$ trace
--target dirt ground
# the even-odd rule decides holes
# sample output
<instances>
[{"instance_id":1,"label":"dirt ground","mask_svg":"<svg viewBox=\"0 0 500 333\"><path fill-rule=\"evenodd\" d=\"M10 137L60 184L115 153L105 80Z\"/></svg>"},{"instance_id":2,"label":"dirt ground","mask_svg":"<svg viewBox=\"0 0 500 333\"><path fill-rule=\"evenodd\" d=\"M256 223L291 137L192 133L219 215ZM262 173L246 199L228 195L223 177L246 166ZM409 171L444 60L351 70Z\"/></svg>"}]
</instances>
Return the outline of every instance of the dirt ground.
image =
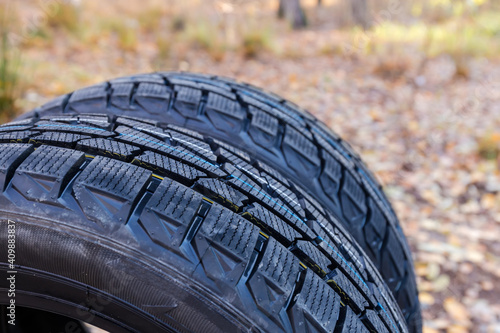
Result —
<instances>
[{"instance_id":1,"label":"dirt ground","mask_svg":"<svg viewBox=\"0 0 500 333\"><path fill-rule=\"evenodd\" d=\"M260 41L257 54L250 54L245 47L229 47L220 52L215 44L203 45L203 36L173 38L173 34L166 37L169 46L162 49L155 34L134 20L134 8L122 11L120 22L126 22L139 32L129 49L120 27L101 32L97 26L89 36L77 37L61 28L47 28L51 35L49 39L35 38L24 41L20 46L25 88L17 103L21 113L60 94L85 85L128 74L158 70L186 70L228 76L263 87L289 99L310 111L352 144L382 183L395 208L413 251L424 318L424 332L500 332L500 242L500 180L498 152L500 143L500 60L493 57L471 57L459 62L454 55L444 54L428 57L410 46L379 54L347 53L337 50L335 46L358 41L324 22L304 30L292 31L282 22L272 26L271 41ZM87 1L83 10L84 22L94 15L99 15L101 21L106 21L105 11L121 12L109 3L100 12L97 1ZM26 1L19 9L22 23L40 11L40 4L34 1ZM221 12L217 21L230 26L239 20L230 18L234 10L215 6L212 10ZM314 19L323 14L313 11Z\"/></svg>"}]
</instances>

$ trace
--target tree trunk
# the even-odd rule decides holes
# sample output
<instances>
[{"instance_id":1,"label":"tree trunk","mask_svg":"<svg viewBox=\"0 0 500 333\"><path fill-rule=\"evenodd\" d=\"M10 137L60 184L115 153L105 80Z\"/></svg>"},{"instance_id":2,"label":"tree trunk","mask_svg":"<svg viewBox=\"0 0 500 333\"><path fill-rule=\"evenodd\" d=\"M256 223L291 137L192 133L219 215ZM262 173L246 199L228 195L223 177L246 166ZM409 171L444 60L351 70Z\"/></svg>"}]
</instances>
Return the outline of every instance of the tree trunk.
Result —
<instances>
[{"instance_id":1,"label":"tree trunk","mask_svg":"<svg viewBox=\"0 0 500 333\"><path fill-rule=\"evenodd\" d=\"M351 4L352 15L354 20L355 24L359 25L365 29L369 28L370 26L370 20L368 10L367 1L365 0L349 0Z\"/></svg>"},{"instance_id":2,"label":"tree trunk","mask_svg":"<svg viewBox=\"0 0 500 333\"><path fill-rule=\"evenodd\" d=\"M307 25L307 20L304 12L300 4L300 0L280 0L279 3L278 13L278 17L282 18L285 17L291 22L293 28L296 29L304 27Z\"/></svg>"},{"instance_id":3,"label":"tree trunk","mask_svg":"<svg viewBox=\"0 0 500 333\"><path fill-rule=\"evenodd\" d=\"M283 18L285 17L285 7L284 2L287 0L280 0L277 14L278 18L282 19Z\"/></svg>"}]
</instances>

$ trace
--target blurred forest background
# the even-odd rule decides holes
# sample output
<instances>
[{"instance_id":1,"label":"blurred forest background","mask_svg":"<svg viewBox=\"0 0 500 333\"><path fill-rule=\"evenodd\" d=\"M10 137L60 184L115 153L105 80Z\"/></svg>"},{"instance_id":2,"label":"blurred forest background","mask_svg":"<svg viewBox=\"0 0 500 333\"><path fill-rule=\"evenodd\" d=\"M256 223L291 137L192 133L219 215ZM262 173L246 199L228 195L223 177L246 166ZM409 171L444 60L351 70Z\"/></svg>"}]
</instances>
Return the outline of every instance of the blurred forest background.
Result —
<instances>
[{"instance_id":1,"label":"blurred forest background","mask_svg":"<svg viewBox=\"0 0 500 333\"><path fill-rule=\"evenodd\" d=\"M424 332L500 332L500 179L499 166L500 130L500 1L472 0L300 0L267 0L182 0L75 1L65 0L0 0L0 120L4 122L63 93L108 79L129 74L162 70L186 70L229 76L272 90L309 110L351 143L379 178L396 209L413 250L424 317Z\"/></svg>"}]
</instances>

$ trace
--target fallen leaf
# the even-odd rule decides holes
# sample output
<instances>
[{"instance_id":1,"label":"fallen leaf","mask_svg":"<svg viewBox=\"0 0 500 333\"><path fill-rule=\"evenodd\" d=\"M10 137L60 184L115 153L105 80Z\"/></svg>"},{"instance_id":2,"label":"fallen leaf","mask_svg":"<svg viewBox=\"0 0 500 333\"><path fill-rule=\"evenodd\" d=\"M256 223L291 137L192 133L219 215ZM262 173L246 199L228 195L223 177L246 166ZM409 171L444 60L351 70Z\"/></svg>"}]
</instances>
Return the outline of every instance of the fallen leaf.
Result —
<instances>
[{"instance_id":1,"label":"fallen leaf","mask_svg":"<svg viewBox=\"0 0 500 333\"><path fill-rule=\"evenodd\" d=\"M468 312L465 306L459 302L454 298L450 297L449 297L445 299L444 304L443 304L446 311L455 321L461 322L468 321Z\"/></svg>"}]
</instances>

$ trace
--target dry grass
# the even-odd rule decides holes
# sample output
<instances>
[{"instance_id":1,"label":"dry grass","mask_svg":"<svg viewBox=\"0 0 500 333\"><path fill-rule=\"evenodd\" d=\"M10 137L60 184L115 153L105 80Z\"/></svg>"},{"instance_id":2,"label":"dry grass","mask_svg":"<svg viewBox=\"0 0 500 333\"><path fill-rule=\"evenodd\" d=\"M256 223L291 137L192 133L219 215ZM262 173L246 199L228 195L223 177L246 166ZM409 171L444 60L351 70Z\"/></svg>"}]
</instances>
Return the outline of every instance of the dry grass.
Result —
<instances>
[{"instance_id":1,"label":"dry grass","mask_svg":"<svg viewBox=\"0 0 500 333\"><path fill-rule=\"evenodd\" d=\"M16 101L19 97L21 93L20 80L19 82L20 74L20 55L9 38L9 31L10 26L9 17L12 14L4 7L0 7L0 121L4 122L16 114Z\"/></svg>"},{"instance_id":2,"label":"dry grass","mask_svg":"<svg viewBox=\"0 0 500 333\"><path fill-rule=\"evenodd\" d=\"M117 30L118 42L119 47L123 50L128 51L136 51L138 44L138 40L137 29L134 24L135 23L131 23L126 25L121 29Z\"/></svg>"},{"instance_id":3,"label":"dry grass","mask_svg":"<svg viewBox=\"0 0 500 333\"><path fill-rule=\"evenodd\" d=\"M330 56L339 56L344 55L344 50L342 46L336 43L325 43L319 47L318 53L319 55Z\"/></svg>"},{"instance_id":4,"label":"dry grass","mask_svg":"<svg viewBox=\"0 0 500 333\"><path fill-rule=\"evenodd\" d=\"M482 137L478 139L478 150L479 156L485 159L490 160L495 160L499 156L500 146L500 134L496 133L490 133L492 132L486 134Z\"/></svg>"},{"instance_id":5,"label":"dry grass","mask_svg":"<svg viewBox=\"0 0 500 333\"><path fill-rule=\"evenodd\" d=\"M265 30L254 30L247 33L242 36L242 40L240 48L243 54L247 58L254 58L260 53L266 50L269 50L271 37L270 36L270 32Z\"/></svg>"},{"instance_id":6,"label":"dry grass","mask_svg":"<svg viewBox=\"0 0 500 333\"><path fill-rule=\"evenodd\" d=\"M407 57L395 55L387 55L379 57L378 61L374 69L374 74L379 76L387 80L397 80L405 77L405 75L411 67L411 62Z\"/></svg>"},{"instance_id":7,"label":"dry grass","mask_svg":"<svg viewBox=\"0 0 500 333\"><path fill-rule=\"evenodd\" d=\"M216 61L222 61L227 50L227 46L221 32L216 26L206 21L199 21L187 26L181 38L196 48L204 50Z\"/></svg>"},{"instance_id":8,"label":"dry grass","mask_svg":"<svg viewBox=\"0 0 500 333\"><path fill-rule=\"evenodd\" d=\"M81 25L80 8L76 5L68 1L66 2L55 2L49 9L46 13L47 23L50 27L60 29L65 29L68 31L75 33L79 32L81 29Z\"/></svg>"},{"instance_id":9,"label":"dry grass","mask_svg":"<svg viewBox=\"0 0 500 333\"><path fill-rule=\"evenodd\" d=\"M153 68L156 70L161 70L167 67L172 50L172 41L169 37L164 34L159 34L156 38L155 43L157 50L157 54L153 62Z\"/></svg>"},{"instance_id":10,"label":"dry grass","mask_svg":"<svg viewBox=\"0 0 500 333\"><path fill-rule=\"evenodd\" d=\"M79 83L77 74L75 81L62 84L76 86L96 82L96 72L103 78L111 70L92 59L112 58L118 64L131 64L120 68L120 74L136 70L191 68L189 58L195 55L207 61L214 60L218 63L233 59L232 63L246 59L265 61L276 58L288 61L307 61L310 57L327 58L345 58L351 61L369 60L369 66L377 76L393 81L412 75L412 64L446 54L455 62L456 69L455 78L469 80L471 71L469 65L471 58L479 56L496 57L500 52L500 22L497 11L480 10L462 15L449 12L449 3L442 8L441 18L431 17L429 0L418 0L417 5L401 3L400 10L384 20L377 19L373 28L367 31L350 26L349 7L337 0L324 0L322 7L316 7L316 0L302 0L311 25L303 31L291 31L287 23L276 19L276 1L266 2L262 1L234 3L204 2L189 0L182 2L165 2L161 0L146 0L126 2L101 2L93 0L79 2L59 1L57 7L43 10L42 0L36 0L37 4L28 15L37 10L47 16L48 23L32 27L30 38L22 41L21 48L34 53L41 48L57 50L60 57L70 57L70 61L63 60L57 66L79 73L88 73L80 63L82 58L94 64L93 75L88 75ZM50 61L40 56L38 62L33 62L28 55L25 60L33 65L32 70L52 82L69 81L60 77L57 72L48 70ZM391 0L381 0L373 4L373 11L392 10ZM40 88L51 92L64 90L50 86Z\"/></svg>"},{"instance_id":11,"label":"dry grass","mask_svg":"<svg viewBox=\"0 0 500 333\"><path fill-rule=\"evenodd\" d=\"M153 33L159 31L162 20L166 17L167 13L162 6L155 6L147 8L138 14L137 19L140 26L147 32Z\"/></svg>"},{"instance_id":12,"label":"dry grass","mask_svg":"<svg viewBox=\"0 0 500 333\"><path fill-rule=\"evenodd\" d=\"M120 49L124 51L136 51L138 46L138 40L139 28L137 20L117 17L110 19L102 21L102 29L109 31L116 37L117 44Z\"/></svg>"}]
</instances>

